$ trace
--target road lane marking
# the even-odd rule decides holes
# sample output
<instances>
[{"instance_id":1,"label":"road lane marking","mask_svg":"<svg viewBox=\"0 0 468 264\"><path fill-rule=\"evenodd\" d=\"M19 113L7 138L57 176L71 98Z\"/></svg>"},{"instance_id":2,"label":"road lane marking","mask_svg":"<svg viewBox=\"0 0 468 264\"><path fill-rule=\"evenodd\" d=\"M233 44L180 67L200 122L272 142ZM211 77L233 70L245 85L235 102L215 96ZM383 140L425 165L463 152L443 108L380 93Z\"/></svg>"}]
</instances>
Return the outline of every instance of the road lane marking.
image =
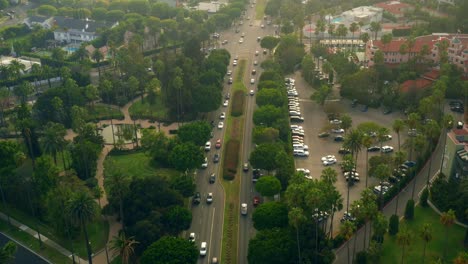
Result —
<instances>
[{"instance_id":1,"label":"road lane marking","mask_svg":"<svg viewBox=\"0 0 468 264\"><path fill-rule=\"evenodd\" d=\"M211 255L212 239L213 230L214 222L215 212L215 208L213 207L212 221L211 224L210 236L209 243L209 255L208 253L209 258L207 259L211 259Z\"/></svg>"}]
</instances>

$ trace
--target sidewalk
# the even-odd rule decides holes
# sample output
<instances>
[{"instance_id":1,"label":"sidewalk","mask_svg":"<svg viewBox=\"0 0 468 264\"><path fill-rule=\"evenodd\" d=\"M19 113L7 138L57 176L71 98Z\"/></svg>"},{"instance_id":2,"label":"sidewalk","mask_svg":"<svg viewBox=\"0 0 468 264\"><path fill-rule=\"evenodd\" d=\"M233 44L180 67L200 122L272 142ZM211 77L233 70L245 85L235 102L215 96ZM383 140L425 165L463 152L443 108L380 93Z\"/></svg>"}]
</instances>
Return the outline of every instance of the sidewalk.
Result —
<instances>
[{"instance_id":1,"label":"sidewalk","mask_svg":"<svg viewBox=\"0 0 468 264\"><path fill-rule=\"evenodd\" d=\"M72 259L72 253L55 242L51 240L45 236L41 234L40 236L43 243L53 248L62 254L66 256L71 259ZM10 221L12 225L16 227L29 234L36 239L38 239L38 235L36 231L10 217ZM87 261L78 257L79 256L75 255L75 262L78 263L87 263ZM0 218L5 221L7 222L8 220L7 216L3 213L0 213Z\"/></svg>"}]
</instances>

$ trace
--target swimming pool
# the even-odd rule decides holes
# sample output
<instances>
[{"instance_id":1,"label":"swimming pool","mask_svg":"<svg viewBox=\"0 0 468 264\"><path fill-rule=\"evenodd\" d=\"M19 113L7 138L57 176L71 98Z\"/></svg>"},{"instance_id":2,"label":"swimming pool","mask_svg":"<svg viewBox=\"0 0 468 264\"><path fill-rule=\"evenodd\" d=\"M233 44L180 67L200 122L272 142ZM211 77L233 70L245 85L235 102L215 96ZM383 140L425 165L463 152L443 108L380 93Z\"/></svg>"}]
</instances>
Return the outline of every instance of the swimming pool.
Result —
<instances>
[{"instance_id":1,"label":"swimming pool","mask_svg":"<svg viewBox=\"0 0 468 264\"><path fill-rule=\"evenodd\" d=\"M72 53L76 51L77 50L79 49L76 47L66 46L68 47L63 47L63 50L68 51L66 52Z\"/></svg>"},{"instance_id":2,"label":"swimming pool","mask_svg":"<svg viewBox=\"0 0 468 264\"><path fill-rule=\"evenodd\" d=\"M341 17L337 17L332 19L332 23L339 23L343 21L343 18Z\"/></svg>"}]
</instances>

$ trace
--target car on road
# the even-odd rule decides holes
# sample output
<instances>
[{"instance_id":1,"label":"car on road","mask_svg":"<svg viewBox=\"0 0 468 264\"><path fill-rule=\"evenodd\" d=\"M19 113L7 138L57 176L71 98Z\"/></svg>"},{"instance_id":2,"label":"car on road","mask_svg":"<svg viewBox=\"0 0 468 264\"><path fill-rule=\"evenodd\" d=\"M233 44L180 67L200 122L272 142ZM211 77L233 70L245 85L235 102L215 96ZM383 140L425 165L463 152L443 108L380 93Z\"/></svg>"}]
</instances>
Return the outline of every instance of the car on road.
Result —
<instances>
[{"instance_id":1,"label":"car on road","mask_svg":"<svg viewBox=\"0 0 468 264\"><path fill-rule=\"evenodd\" d=\"M211 149L211 142L209 141L208 140L205 144L205 148L204 146L205 151L210 151Z\"/></svg>"},{"instance_id":2,"label":"car on road","mask_svg":"<svg viewBox=\"0 0 468 264\"><path fill-rule=\"evenodd\" d=\"M257 42L260 42L261 41L261 37L257 37Z\"/></svg>"},{"instance_id":3,"label":"car on road","mask_svg":"<svg viewBox=\"0 0 468 264\"><path fill-rule=\"evenodd\" d=\"M227 100L231 99L230 98L230 93L228 93L230 92L226 93L224 98Z\"/></svg>"},{"instance_id":4,"label":"car on road","mask_svg":"<svg viewBox=\"0 0 468 264\"><path fill-rule=\"evenodd\" d=\"M344 141L344 137L340 135L336 136L334 138L335 143L336 142L343 142Z\"/></svg>"},{"instance_id":5,"label":"car on road","mask_svg":"<svg viewBox=\"0 0 468 264\"><path fill-rule=\"evenodd\" d=\"M196 192L192 199L192 203L196 205L200 203L201 201L201 196L199 192Z\"/></svg>"},{"instance_id":6,"label":"car on road","mask_svg":"<svg viewBox=\"0 0 468 264\"><path fill-rule=\"evenodd\" d=\"M208 193L206 198L206 202L207 204L211 204L213 201L213 193Z\"/></svg>"},{"instance_id":7,"label":"car on road","mask_svg":"<svg viewBox=\"0 0 468 264\"><path fill-rule=\"evenodd\" d=\"M191 242L195 242L196 241L196 237L195 233L191 232L193 233L190 233L188 240Z\"/></svg>"},{"instance_id":8,"label":"car on road","mask_svg":"<svg viewBox=\"0 0 468 264\"><path fill-rule=\"evenodd\" d=\"M218 163L220 160L220 154L216 153L215 154L213 157L213 161L214 163Z\"/></svg>"},{"instance_id":9,"label":"car on road","mask_svg":"<svg viewBox=\"0 0 468 264\"><path fill-rule=\"evenodd\" d=\"M225 119L226 115L226 113L224 112L222 112L219 117L221 119Z\"/></svg>"},{"instance_id":10,"label":"car on road","mask_svg":"<svg viewBox=\"0 0 468 264\"><path fill-rule=\"evenodd\" d=\"M252 97L255 93L255 92L252 88L249 93Z\"/></svg>"},{"instance_id":11,"label":"car on road","mask_svg":"<svg viewBox=\"0 0 468 264\"><path fill-rule=\"evenodd\" d=\"M206 256L207 252L207 242L202 242L200 248L200 256L202 257Z\"/></svg>"},{"instance_id":12,"label":"car on road","mask_svg":"<svg viewBox=\"0 0 468 264\"><path fill-rule=\"evenodd\" d=\"M211 184L215 183L216 177L217 176L213 173L212 173L209 178L209 183Z\"/></svg>"},{"instance_id":13,"label":"car on road","mask_svg":"<svg viewBox=\"0 0 468 264\"><path fill-rule=\"evenodd\" d=\"M343 147L339 149L338 152L338 153L343 155L350 154L351 152L349 149L345 148L344 149Z\"/></svg>"},{"instance_id":14,"label":"car on road","mask_svg":"<svg viewBox=\"0 0 468 264\"><path fill-rule=\"evenodd\" d=\"M305 150L293 150L293 155L297 157L307 157L309 156L309 152Z\"/></svg>"},{"instance_id":15,"label":"car on road","mask_svg":"<svg viewBox=\"0 0 468 264\"><path fill-rule=\"evenodd\" d=\"M327 132L322 132L318 134L319 139L320 138L324 138L329 137L330 134Z\"/></svg>"},{"instance_id":16,"label":"car on road","mask_svg":"<svg viewBox=\"0 0 468 264\"><path fill-rule=\"evenodd\" d=\"M248 172L249 170L249 165L246 161L243 165L243 170L244 172Z\"/></svg>"},{"instance_id":17,"label":"car on road","mask_svg":"<svg viewBox=\"0 0 468 264\"><path fill-rule=\"evenodd\" d=\"M259 170L261 169L253 169L252 172L252 182L257 182L258 180L262 175L261 171Z\"/></svg>"},{"instance_id":18,"label":"car on road","mask_svg":"<svg viewBox=\"0 0 468 264\"><path fill-rule=\"evenodd\" d=\"M224 123L223 122L219 122L218 125L218 129L222 129L224 127Z\"/></svg>"},{"instance_id":19,"label":"car on road","mask_svg":"<svg viewBox=\"0 0 468 264\"><path fill-rule=\"evenodd\" d=\"M290 116L290 121L294 123L300 123L304 122L304 118L302 116L298 115L294 116Z\"/></svg>"},{"instance_id":20,"label":"car on road","mask_svg":"<svg viewBox=\"0 0 468 264\"><path fill-rule=\"evenodd\" d=\"M253 77L250 81L250 84L254 84L255 83L255 79Z\"/></svg>"},{"instance_id":21,"label":"car on road","mask_svg":"<svg viewBox=\"0 0 468 264\"><path fill-rule=\"evenodd\" d=\"M329 121L330 123L331 124L338 125L342 123L342 121L338 119L334 119Z\"/></svg>"},{"instance_id":22,"label":"car on road","mask_svg":"<svg viewBox=\"0 0 468 264\"><path fill-rule=\"evenodd\" d=\"M361 110L361 112L367 112L368 111L368 107L366 104Z\"/></svg>"},{"instance_id":23,"label":"car on road","mask_svg":"<svg viewBox=\"0 0 468 264\"><path fill-rule=\"evenodd\" d=\"M257 49L255 52L255 56L258 56L259 55L259 51Z\"/></svg>"},{"instance_id":24,"label":"car on road","mask_svg":"<svg viewBox=\"0 0 468 264\"><path fill-rule=\"evenodd\" d=\"M219 264L218 259L219 258L213 257L211 263L212 264Z\"/></svg>"},{"instance_id":25,"label":"car on road","mask_svg":"<svg viewBox=\"0 0 468 264\"><path fill-rule=\"evenodd\" d=\"M228 84L232 84L233 83L233 79L231 76L228 80Z\"/></svg>"},{"instance_id":26,"label":"car on road","mask_svg":"<svg viewBox=\"0 0 468 264\"><path fill-rule=\"evenodd\" d=\"M247 215L248 212L247 205L246 203L242 203L241 206L241 214L243 215Z\"/></svg>"},{"instance_id":27,"label":"car on road","mask_svg":"<svg viewBox=\"0 0 468 264\"><path fill-rule=\"evenodd\" d=\"M233 66L237 66L237 60L234 60L232 64Z\"/></svg>"},{"instance_id":28,"label":"car on road","mask_svg":"<svg viewBox=\"0 0 468 264\"><path fill-rule=\"evenodd\" d=\"M351 215L351 213L350 213L346 211L345 211L343 216L340 220L341 224L342 223L346 221L348 221L352 222L356 221L356 218Z\"/></svg>"},{"instance_id":29,"label":"car on road","mask_svg":"<svg viewBox=\"0 0 468 264\"><path fill-rule=\"evenodd\" d=\"M260 204L260 198L257 196L256 195L253 199L253 206L255 207Z\"/></svg>"},{"instance_id":30,"label":"car on road","mask_svg":"<svg viewBox=\"0 0 468 264\"><path fill-rule=\"evenodd\" d=\"M230 70L228 70L227 73L228 76L231 76L232 75L232 71Z\"/></svg>"},{"instance_id":31,"label":"car on road","mask_svg":"<svg viewBox=\"0 0 468 264\"><path fill-rule=\"evenodd\" d=\"M263 54L266 55L267 54L267 50L265 49L263 49Z\"/></svg>"},{"instance_id":32,"label":"car on road","mask_svg":"<svg viewBox=\"0 0 468 264\"><path fill-rule=\"evenodd\" d=\"M217 139L216 144L215 142L215 147L216 149L220 149L222 145L221 140L222 139Z\"/></svg>"},{"instance_id":33,"label":"car on road","mask_svg":"<svg viewBox=\"0 0 468 264\"><path fill-rule=\"evenodd\" d=\"M380 151L380 147L378 146L372 146L368 148L367 151L370 152L376 152Z\"/></svg>"},{"instance_id":34,"label":"car on road","mask_svg":"<svg viewBox=\"0 0 468 264\"><path fill-rule=\"evenodd\" d=\"M223 104L224 107L227 107L229 104L229 100L225 100Z\"/></svg>"},{"instance_id":35,"label":"car on road","mask_svg":"<svg viewBox=\"0 0 468 264\"><path fill-rule=\"evenodd\" d=\"M393 147L389 146L385 145L387 146L383 146L381 150L382 153L388 153L393 152Z\"/></svg>"},{"instance_id":36,"label":"car on road","mask_svg":"<svg viewBox=\"0 0 468 264\"><path fill-rule=\"evenodd\" d=\"M208 166L208 159L206 156L204 159L204 162L202 163L201 168L207 168Z\"/></svg>"},{"instance_id":37,"label":"car on road","mask_svg":"<svg viewBox=\"0 0 468 264\"><path fill-rule=\"evenodd\" d=\"M344 129L340 128L338 129L331 129L331 132L337 134L343 134L345 132Z\"/></svg>"},{"instance_id":38,"label":"car on road","mask_svg":"<svg viewBox=\"0 0 468 264\"><path fill-rule=\"evenodd\" d=\"M257 64L258 66L258 61L255 60L253 64L256 66Z\"/></svg>"},{"instance_id":39,"label":"car on road","mask_svg":"<svg viewBox=\"0 0 468 264\"><path fill-rule=\"evenodd\" d=\"M256 69L253 69L251 72L252 75L256 75Z\"/></svg>"},{"instance_id":40,"label":"car on road","mask_svg":"<svg viewBox=\"0 0 468 264\"><path fill-rule=\"evenodd\" d=\"M244 40L243 38L240 38L238 42L240 43L238 44L242 44Z\"/></svg>"}]
</instances>

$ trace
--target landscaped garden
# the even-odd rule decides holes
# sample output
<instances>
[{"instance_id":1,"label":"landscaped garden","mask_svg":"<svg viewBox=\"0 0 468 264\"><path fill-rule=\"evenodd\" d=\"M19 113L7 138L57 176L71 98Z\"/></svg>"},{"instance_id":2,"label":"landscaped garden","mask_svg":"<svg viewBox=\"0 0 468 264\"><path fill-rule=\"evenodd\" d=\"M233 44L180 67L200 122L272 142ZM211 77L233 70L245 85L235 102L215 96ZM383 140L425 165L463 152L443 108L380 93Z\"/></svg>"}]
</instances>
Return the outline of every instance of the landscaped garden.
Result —
<instances>
[{"instance_id":1,"label":"landscaped garden","mask_svg":"<svg viewBox=\"0 0 468 264\"><path fill-rule=\"evenodd\" d=\"M87 119L87 121L95 121L107 119L118 119L120 120L124 118L124 116L120 110L114 106L110 107L107 105L99 104L95 104L97 105L87 107L88 114Z\"/></svg>"},{"instance_id":2,"label":"landscaped garden","mask_svg":"<svg viewBox=\"0 0 468 264\"><path fill-rule=\"evenodd\" d=\"M448 240L445 239L446 227L440 223L440 216L431 209L418 206L415 209L414 220L403 220L400 223L400 231L404 224L412 234L412 238L408 249L405 249L404 263L422 263L422 260L425 242L420 235L421 230L424 224L431 224L432 233L432 240L427 243L425 263L431 263L444 255L444 250L447 250L446 253L445 263L451 263L458 253L463 251L463 241L465 233L465 229L455 224L448 228ZM397 242L397 236L391 236L387 235L382 246L382 251L380 263L387 264L400 263L402 258L402 249Z\"/></svg>"},{"instance_id":3,"label":"landscaped garden","mask_svg":"<svg viewBox=\"0 0 468 264\"><path fill-rule=\"evenodd\" d=\"M141 100L134 103L129 109L129 113L133 120L134 119L140 119L161 120L165 120L167 115L167 110L164 106L159 97L155 99L155 103L151 104L148 100L141 101Z\"/></svg>"}]
</instances>

